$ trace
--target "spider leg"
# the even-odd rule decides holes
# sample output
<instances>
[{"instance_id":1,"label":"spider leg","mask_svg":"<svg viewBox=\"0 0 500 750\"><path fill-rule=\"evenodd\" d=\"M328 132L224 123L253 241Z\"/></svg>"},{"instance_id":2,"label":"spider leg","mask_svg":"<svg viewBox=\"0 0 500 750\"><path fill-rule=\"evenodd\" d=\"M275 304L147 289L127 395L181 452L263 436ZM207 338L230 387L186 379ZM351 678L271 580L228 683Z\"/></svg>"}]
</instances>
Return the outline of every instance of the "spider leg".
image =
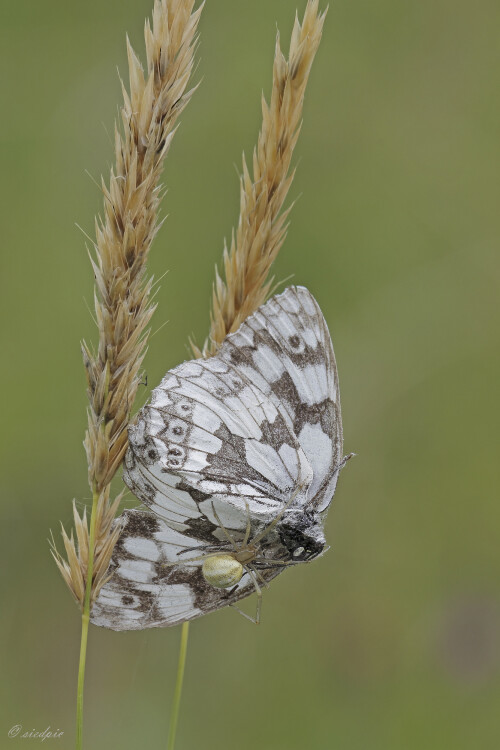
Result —
<instances>
[{"instance_id":1,"label":"spider leg","mask_svg":"<svg viewBox=\"0 0 500 750\"><path fill-rule=\"evenodd\" d=\"M253 623L254 624L258 624L254 618L253 618L249 615L241 610L238 606L234 604L230 604L229 606L234 609L241 615L246 619Z\"/></svg>"},{"instance_id":2,"label":"spider leg","mask_svg":"<svg viewBox=\"0 0 500 750\"><path fill-rule=\"evenodd\" d=\"M255 573L250 566L244 566L246 571L250 577L253 583L257 596L257 605L255 619L241 610L234 604L230 604L230 606L240 613L244 617L252 622L257 625L260 623L261 608L262 600L262 591L260 587Z\"/></svg>"},{"instance_id":3,"label":"spider leg","mask_svg":"<svg viewBox=\"0 0 500 750\"><path fill-rule=\"evenodd\" d=\"M258 569L255 568L252 563L252 565L248 565L248 568L254 572L257 578L264 588L268 588L269 584L264 578L261 574Z\"/></svg>"},{"instance_id":4,"label":"spider leg","mask_svg":"<svg viewBox=\"0 0 500 750\"><path fill-rule=\"evenodd\" d=\"M160 563L166 567L171 567L177 565L186 565L193 562L197 562L206 559L210 557L217 556L222 553L219 551L215 551L213 552L204 554L204 555L192 558L179 560L175 561Z\"/></svg>"},{"instance_id":5,"label":"spider leg","mask_svg":"<svg viewBox=\"0 0 500 750\"><path fill-rule=\"evenodd\" d=\"M251 531L251 526L250 511L249 506L247 501L245 499L245 505L247 513L247 523L245 535L243 542L243 547L246 547L247 543L248 543Z\"/></svg>"},{"instance_id":6,"label":"spider leg","mask_svg":"<svg viewBox=\"0 0 500 750\"><path fill-rule=\"evenodd\" d=\"M215 518L224 534L233 547L235 551L239 551L235 541L229 533L224 526L215 509L213 501L212 504L212 510Z\"/></svg>"},{"instance_id":7,"label":"spider leg","mask_svg":"<svg viewBox=\"0 0 500 750\"><path fill-rule=\"evenodd\" d=\"M259 585L255 572L250 567L246 567L247 571L252 579L256 592L257 596L257 604L255 620L254 619L255 624L260 624L260 619L262 600L262 591Z\"/></svg>"},{"instance_id":8,"label":"spider leg","mask_svg":"<svg viewBox=\"0 0 500 750\"><path fill-rule=\"evenodd\" d=\"M212 549L212 550L219 549L215 546L217 545L208 544L204 544L204 545L195 546L190 548L186 548L182 550L178 553L178 557L188 552L205 550Z\"/></svg>"}]
</instances>

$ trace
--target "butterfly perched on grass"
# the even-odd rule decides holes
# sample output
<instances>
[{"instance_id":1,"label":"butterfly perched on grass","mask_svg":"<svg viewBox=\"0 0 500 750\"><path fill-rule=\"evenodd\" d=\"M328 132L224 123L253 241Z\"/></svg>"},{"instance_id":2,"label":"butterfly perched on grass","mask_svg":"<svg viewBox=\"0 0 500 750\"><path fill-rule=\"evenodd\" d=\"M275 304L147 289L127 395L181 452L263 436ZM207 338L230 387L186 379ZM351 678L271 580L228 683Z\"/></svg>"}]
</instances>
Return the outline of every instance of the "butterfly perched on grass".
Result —
<instances>
[{"instance_id":1,"label":"butterfly perched on grass","mask_svg":"<svg viewBox=\"0 0 500 750\"><path fill-rule=\"evenodd\" d=\"M256 591L258 598L255 621L259 622L262 591L272 579L288 567L317 558L326 549L323 521L334 494L339 472L347 459L342 454L342 428L337 370L329 331L318 304L305 287L290 287L264 304L233 333L229 334L214 357L187 361L168 372L129 430L129 448L125 460L124 481L149 510L126 510L117 521L123 527L109 568L111 578L103 587L92 609L92 623L119 631L179 624L236 602Z\"/></svg>"}]
</instances>

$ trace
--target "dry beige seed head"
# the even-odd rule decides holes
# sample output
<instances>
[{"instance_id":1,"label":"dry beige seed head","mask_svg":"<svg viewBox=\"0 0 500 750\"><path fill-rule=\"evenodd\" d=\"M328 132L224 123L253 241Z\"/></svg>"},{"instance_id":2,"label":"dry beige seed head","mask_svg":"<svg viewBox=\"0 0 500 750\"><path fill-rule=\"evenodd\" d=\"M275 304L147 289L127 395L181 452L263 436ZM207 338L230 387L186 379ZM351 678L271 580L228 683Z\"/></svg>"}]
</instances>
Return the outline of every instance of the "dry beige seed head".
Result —
<instances>
[{"instance_id":1,"label":"dry beige seed head","mask_svg":"<svg viewBox=\"0 0 500 750\"><path fill-rule=\"evenodd\" d=\"M281 52L279 34L276 42L271 99L269 104L262 98L263 123L253 155L252 176L243 156L243 172L240 179L240 215L236 234L233 233L230 249L225 246L223 255L224 279L217 272L213 290L210 334L201 351L192 344L195 356L209 356L215 353L227 334L237 329L243 321L263 303L271 291L273 280L269 278L269 271L286 237L289 208L283 212L283 206L294 176L290 168L293 153L300 131L304 95L312 63L320 42L326 12L320 14L318 0L308 0L302 24L296 16L287 60Z\"/></svg>"},{"instance_id":2,"label":"dry beige seed head","mask_svg":"<svg viewBox=\"0 0 500 750\"><path fill-rule=\"evenodd\" d=\"M145 29L147 64L146 75L127 39L130 94L123 85L122 130L115 128L115 165L108 187L103 180L104 216L96 221L95 256L91 258L96 281L95 309L100 341L96 353L83 343L89 397L88 426L85 443L95 510L89 530L85 510L81 517L74 506L76 540L62 531L66 560L51 546L59 569L78 603L83 605L89 560L93 565L91 601L106 581L109 561L120 532L119 524L112 525L122 496L110 502L110 483L125 454L130 414L140 380L140 373L147 341L147 327L154 310L150 297L152 282L145 275L145 265L150 246L158 230L159 181L165 157L174 133L177 119L194 91L186 90L193 68L197 26L202 7L193 12L194 0L155 0L152 28L147 21ZM310 69L320 41L325 15L318 12L318 0L308 0L302 24L296 17L287 60L282 54L277 37L270 105L262 99L263 123L253 156L252 175L243 156L243 171L240 183L240 218L229 249L224 247L224 281L216 270L210 333L202 352L193 345L195 356L212 356L228 333L234 330L265 301L273 284L268 274L286 236L288 211L282 209L295 173L289 170L301 123L303 100Z\"/></svg>"},{"instance_id":3,"label":"dry beige seed head","mask_svg":"<svg viewBox=\"0 0 500 750\"><path fill-rule=\"evenodd\" d=\"M77 542L62 529L67 561L53 549L59 569L78 602L83 605L89 559L93 567L91 596L93 600L106 579L106 572L114 545L119 535L119 527L112 525L121 496L110 502L110 483L121 463L127 447L127 426L139 383L148 334L148 325L155 308L151 301L152 280L146 277L146 262L151 244L159 228L158 212L161 195L159 180L179 115L187 104L193 92L187 88L193 68L198 24L202 6L193 11L194 0L155 0L152 22L146 21L145 36L147 65L145 73L128 40L129 94L122 83L124 103L121 112L122 128L115 127L115 164L107 186L103 179L104 215L96 220L96 239L91 260L96 282L95 309L99 335L98 349L94 351L83 342L83 357L87 375L89 405L87 434L84 442L88 461L89 483L94 494L95 512L89 530L85 510L81 518L74 506L74 517ZM95 541L91 551L89 546L92 537Z\"/></svg>"},{"instance_id":4,"label":"dry beige seed head","mask_svg":"<svg viewBox=\"0 0 500 750\"><path fill-rule=\"evenodd\" d=\"M85 595L86 580L89 561L89 530L87 524L86 509L80 516L73 501L73 513L77 544L75 545L72 530L69 538L63 526L61 531L67 560L57 551L54 540L51 540L51 551L64 579L78 604L82 605ZM119 494L111 504L109 500L109 487L99 495L96 516L96 527L99 531L94 544L92 600L97 596L100 589L110 576L106 574L114 547L122 530L119 525L112 526L124 493Z\"/></svg>"}]
</instances>

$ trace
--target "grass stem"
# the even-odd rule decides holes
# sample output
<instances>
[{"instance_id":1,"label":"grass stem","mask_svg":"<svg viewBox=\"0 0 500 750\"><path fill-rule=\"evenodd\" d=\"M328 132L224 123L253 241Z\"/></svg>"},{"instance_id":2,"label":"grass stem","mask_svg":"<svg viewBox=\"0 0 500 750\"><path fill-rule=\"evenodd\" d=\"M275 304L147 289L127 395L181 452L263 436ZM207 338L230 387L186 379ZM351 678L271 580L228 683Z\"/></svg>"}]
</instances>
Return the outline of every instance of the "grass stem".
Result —
<instances>
[{"instance_id":1,"label":"grass stem","mask_svg":"<svg viewBox=\"0 0 500 750\"><path fill-rule=\"evenodd\" d=\"M97 507L99 496L98 492L94 490L92 509L90 523L89 546L89 551L85 597L82 615L82 623L77 693L76 741L76 750L82 750L83 742L83 704L85 671L88 634L93 571L95 538L96 525Z\"/></svg>"},{"instance_id":2,"label":"grass stem","mask_svg":"<svg viewBox=\"0 0 500 750\"><path fill-rule=\"evenodd\" d=\"M178 665L176 682L174 696L171 711L169 732L167 750L174 750L179 711L182 693L182 689L187 650L189 627L189 622L182 623L181 638Z\"/></svg>"}]
</instances>

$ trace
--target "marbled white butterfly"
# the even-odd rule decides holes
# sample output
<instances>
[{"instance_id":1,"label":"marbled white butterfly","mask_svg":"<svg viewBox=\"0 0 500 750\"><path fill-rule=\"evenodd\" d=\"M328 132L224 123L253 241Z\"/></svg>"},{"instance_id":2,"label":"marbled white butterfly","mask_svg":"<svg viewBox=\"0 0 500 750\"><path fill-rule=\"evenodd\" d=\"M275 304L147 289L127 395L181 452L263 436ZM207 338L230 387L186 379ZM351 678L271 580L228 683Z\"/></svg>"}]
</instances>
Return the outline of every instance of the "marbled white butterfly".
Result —
<instances>
[{"instance_id":1,"label":"marbled white butterfly","mask_svg":"<svg viewBox=\"0 0 500 750\"><path fill-rule=\"evenodd\" d=\"M290 287L259 308L235 333L228 335L217 354L210 358L187 361L168 372L129 430L129 448L125 460L124 481L149 510L126 510L117 521L123 528L110 565L111 578L103 587L92 610L92 623L117 630L125 630L174 625L237 602L256 591L259 599L255 621L259 620L262 587L289 566L314 559L327 548L322 523L333 497L339 472L345 461L342 456L342 428L337 370L329 331L316 301L305 287Z\"/></svg>"}]
</instances>

